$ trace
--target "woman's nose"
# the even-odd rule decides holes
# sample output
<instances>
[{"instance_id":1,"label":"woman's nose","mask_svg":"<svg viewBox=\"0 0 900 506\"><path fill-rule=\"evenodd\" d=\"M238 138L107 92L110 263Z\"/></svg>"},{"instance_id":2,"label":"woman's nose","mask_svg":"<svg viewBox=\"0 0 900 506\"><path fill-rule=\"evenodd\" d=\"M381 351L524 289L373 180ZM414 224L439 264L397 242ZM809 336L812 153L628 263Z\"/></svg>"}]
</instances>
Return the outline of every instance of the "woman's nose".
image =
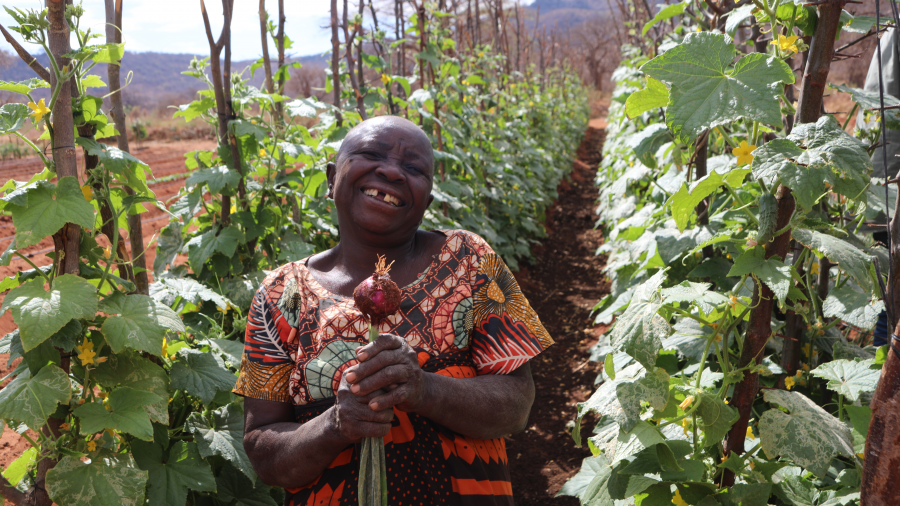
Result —
<instances>
[{"instance_id":1,"label":"woman's nose","mask_svg":"<svg viewBox=\"0 0 900 506\"><path fill-rule=\"evenodd\" d=\"M397 163L392 160L386 160L376 168L376 175L390 182L401 183L405 181L406 176L402 168Z\"/></svg>"}]
</instances>

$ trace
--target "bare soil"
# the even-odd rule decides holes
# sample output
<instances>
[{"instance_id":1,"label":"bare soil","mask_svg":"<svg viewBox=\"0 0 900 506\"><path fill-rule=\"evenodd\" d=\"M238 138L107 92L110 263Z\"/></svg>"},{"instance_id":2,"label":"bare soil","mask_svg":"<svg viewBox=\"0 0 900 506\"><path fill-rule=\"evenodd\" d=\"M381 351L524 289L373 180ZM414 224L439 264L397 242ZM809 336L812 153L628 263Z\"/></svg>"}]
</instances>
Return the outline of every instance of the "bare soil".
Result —
<instances>
[{"instance_id":1,"label":"bare soil","mask_svg":"<svg viewBox=\"0 0 900 506\"><path fill-rule=\"evenodd\" d=\"M591 454L586 447L576 448L568 426L575 416L577 403L587 400L593 390L593 383L602 365L588 361L589 351L608 326L593 326L591 310L610 289L602 270L607 259L594 253L603 240L601 231L594 229L594 202L598 194L593 182L605 133L605 121L594 120L578 150L572 173L559 187L559 196L547 219L548 236L534 247L535 261L515 274L527 298L556 343L532 361L532 368L536 389L536 395L527 430L507 438L513 492L517 506L578 505L578 499L571 497L554 498L563 484L579 470L583 459ZM590 419L584 422L584 434L590 434Z\"/></svg>"}]
</instances>

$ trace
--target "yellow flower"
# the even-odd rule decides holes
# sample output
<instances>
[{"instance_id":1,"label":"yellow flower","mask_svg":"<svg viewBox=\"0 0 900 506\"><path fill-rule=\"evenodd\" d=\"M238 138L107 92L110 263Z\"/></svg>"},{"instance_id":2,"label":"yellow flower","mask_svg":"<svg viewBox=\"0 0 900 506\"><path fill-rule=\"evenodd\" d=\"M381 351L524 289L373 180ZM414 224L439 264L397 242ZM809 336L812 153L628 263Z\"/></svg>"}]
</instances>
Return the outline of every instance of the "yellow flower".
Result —
<instances>
[{"instance_id":1,"label":"yellow flower","mask_svg":"<svg viewBox=\"0 0 900 506\"><path fill-rule=\"evenodd\" d=\"M84 185L81 187L83 195L86 201L90 202L92 200L93 196L93 192L91 187L87 185Z\"/></svg>"},{"instance_id":2,"label":"yellow flower","mask_svg":"<svg viewBox=\"0 0 900 506\"><path fill-rule=\"evenodd\" d=\"M33 101L28 103L28 107L32 109L33 112L28 115L33 117L35 123L39 123L44 115L51 113L51 110L45 105L45 101L42 97L36 105Z\"/></svg>"},{"instance_id":3,"label":"yellow flower","mask_svg":"<svg viewBox=\"0 0 900 506\"><path fill-rule=\"evenodd\" d=\"M93 351L93 343L85 337L82 345L76 347L79 352L78 357L84 367L85 366L95 363L94 357L96 356L96 352Z\"/></svg>"},{"instance_id":4,"label":"yellow flower","mask_svg":"<svg viewBox=\"0 0 900 506\"><path fill-rule=\"evenodd\" d=\"M815 261L810 269L810 274L813 275L817 275L819 272L819 263Z\"/></svg>"},{"instance_id":5,"label":"yellow flower","mask_svg":"<svg viewBox=\"0 0 900 506\"><path fill-rule=\"evenodd\" d=\"M87 444L87 449L89 452L93 452L96 451L96 443L93 441L89 441Z\"/></svg>"},{"instance_id":6,"label":"yellow flower","mask_svg":"<svg viewBox=\"0 0 900 506\"><path fill-rule=\"evenodd\" d=\"M799 37L797 36L788 36L780 35L774 40L770 43L777 46L782 52L786 53L790 52L795 53L799 52L799 49L796 43Z\"/></svg>"},{"instance_id":7,"label":"yellow flower","mask_svg":"<svg viewBox=\"0 0 900 506\"><path fill-rule=\"evenodd\" d=\"M801 367L804 371L808 371L810 370L810 366L808 364L804 363L802 365L801 363Z\"/></svg>"},{"instance_id":8,"label":"yellow flower","mask_svg":"<svg viewBox=\"0 0 900 506\"><path fill-rule=\"evenodd\" d=\"M265 149L263 147L261 150L260 148L259 155L260 157L264 157L267 156L267 153Z\"/></svg>"},{"instance_id":9,"label":"yellow flower","mask_svg":"<svg viewBox=\"0 0 900 506\"><path fill-rule=\"evenodd\" d=\"M787 390L791 390L795 383L794 377L786 377L785 380L785 387Z\"/></svg>"},{"instance_id":10,"label":"yellow flower","mask_svg":"<svg viewBox=\"0 0 900 506\"><path fill-rule=\"evenodd\" d=\"M251 124L257 125L255 124L257 124L257 120L253 119L251 119Z\"/></svg>"},{"instance_id":11,"label":"yellow flower","mask_svg":"<svg viewBox=\"0 0 900 506\"><path fill-rule=\"evenodd\" d=\"M68 423L62 423L59 428L66 431L70 430L70 424Z\"/></svg>"},{"instance_id":12,"label":"yellow flower","mask_svg":"<svg viewBox=\"0 0 900 506\"><path fill-rule=\"evenodd\" d=\"M751 460L749 463L750 468L751 470L755 468L755 462Z\"/></svg>"},{"instance_id":13,"label":"yellow flower","mask_svg":"<svg viewBox=\"0 0 900 506\"><path fill-rule=\"evenodd\" d=\"M724 399L723 401L725 405L729 404L729 400L728 399Z\"/></svg>"},{"instance_id":14,"label":"yellow flower","mask_svg":"<svg viewBox=\"0 0 900 506\"><path fill-rule=\"evenodd\" d=\"M168 347L167 340L164 336L162 344L162 352L163 356L167 356L169 354L167 353Z\"/></svg>"},{"instance_id":15,"label":"yellow flower","mask_svg":"<svg viewBox=\"0 0 900 506\"><path fill-rule=\"evenodd\" d=\"M478 55L478 57L482 57L484 56L484 52L479 52Z\"/></svg>"},{"instance_id":16,"label":"yellow flower","mask_svg":"<svg viewBox=\"0 0 900 506\"><path fill-rule=\"evenodd\" d=\"M103 258L108 259L112 258L111 257L111 249L108 247L104 247L103 250Z\"/></svg>"},{"instance_id":17,"label":"yellow flower","mask_svg":"<svg viewBox=\"0 0 900 506\"><path fill-rule=\"evenodd\" d=\"M391 77L387 75L384 73L382 73L381 78L382 81L385 85L391 82Z\"/></svg>"},{"instance_id":18,"label":"yellow flower","mask_svg":"<svg viewBox=\"0 0 900 506\"><path fill-rule=\"evenodd\" d=\"M492 107L487 111L491 114L494 114L496 109L494 108L496 107Z\"/></svg>"},{"instance_id":19,"label":"yellow flower","mask_svg":"<svg viewBox=\"0 0 900 506\"><path fill-rule=\"evenodd\" d=\"M102 391L97 394L97 396L100 398L104 400L107 399L108 395L106 392L102 392Z\"/></svg>"},{"instance_id":20,"label":"yellow flower","mask_svg":"<svg viewBox=\"0 0 900 506\"><path fill-rule=\"evenodd\" d=\"M464 102L462 103L466 103L467 101L467 97L464 96L462 101Z\"/></svg>"},{"instance_id":21,"label":"yellow flower","mask_svg":"<svg viewBox=\"0 0 900 506\"><path fill-rule=\"evenodd\" d=\"M534 102L533 101L529 101L529 107L533 107L534 106Z\"/></svg>"},{"instance_id":22,"label":"yellow flower","mask_svg":"<svg viewBox=\"0 0 900 506\"><path fill-rule=\"evenodd\" d=\"M755 145L750 145L745 141L741 141L740 146L732 150L733 155L738 156L737 164L739 166L751 163L754 157L751 153L758 147Z\"/></svg>"},{"instance_id":23,"label":"yellow flower","mask_svg":"<svg viewBox=\"0 0 900 506\"><path fill-rule=\"evenodd\" d=\"M864 453L856 453L856 456L861 459L864 459Z\"/></svg>"},{"instance_id":24,"label":"yellow flower","mask_svg":"<svg viewBox=\"0 0 900 506\"><path fill-rule=\"evenodd\" d=\"M751 439L755 439L755 437L751 427L748 426L746 432L746 437Z\"/></svg>"},{"instance_id":25,"label":"yellow flower","mask_svg":"<svg viewBox=\"0 0 900 506\"><path fill-rule=\"evenodd\" d=\"M685 417L682 421L682 425L684 433L687 437L688 433L688 419L686 418Z\"/></svg>"},{"instance_id":26,"label":"yellow flower","mask_svg":"<svg viewBox=\"0 0 900 506\"><path fill-rule=\"evenodd\" d=\"M680 409L684 410L690 406L696 398L692 395L688 396L684 400L679 406Z\"/></svg>"},{"instance_id":27,"label":"yellow flower","mask_svg":"<svg viewBox=\"0 0 900 506\"><path fill-rule=\"evenodd\" d=\"M676 506L689 506L689 504L682 498L680 494L680 490L676 488L675 494L673 497L671 502Z\"/></svg>"},{"instance_id":28,"label":"yellow flower","mask_svg":"<svg viewBox=\"0 0 900 506\"><path fill-rule=\"evenodd\" d=\"M810 342L806 344L802 347L803 350L805 355L808 357L810 356L811 346Z\"/></svg>"}]
</instances>

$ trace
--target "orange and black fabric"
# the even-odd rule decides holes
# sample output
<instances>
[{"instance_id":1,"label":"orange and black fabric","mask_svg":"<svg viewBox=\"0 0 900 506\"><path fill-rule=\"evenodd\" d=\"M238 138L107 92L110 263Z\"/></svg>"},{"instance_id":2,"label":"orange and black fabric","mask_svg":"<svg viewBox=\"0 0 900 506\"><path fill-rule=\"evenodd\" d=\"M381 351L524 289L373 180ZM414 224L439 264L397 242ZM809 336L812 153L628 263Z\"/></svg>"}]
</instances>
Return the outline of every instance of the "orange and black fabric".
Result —
<instances>
[{"instance_id":1,"label":"orange and black fabric","mask_svg":"<svg viewBox=\"0 0 900 506\"><path fill-rule=\"evenodd\" d=\"M402 288L401 310L382 324L379 331L403 336L416 352L423 370L454 378L469 378L485 374L509 374L554 343L503 262L481 237L465 231L448 230L446 243L423 274L411 284ZM241 371L234 393L247 397L292 403L297 423L309 422L332 406L343 371L355 363L355 349L367 342L368 325L351 298L329 292L314 279L303 260L273 270L258 290L249 313ZM459 435L420 415L395 410L392 429L385 439L389 502L392 506L445 505L489 506L514 504L504 438L480 440ZM356 506L359 446L350 445L313 484L287 491L286 506L331 505Z\"/></svg>"}]
</instances>

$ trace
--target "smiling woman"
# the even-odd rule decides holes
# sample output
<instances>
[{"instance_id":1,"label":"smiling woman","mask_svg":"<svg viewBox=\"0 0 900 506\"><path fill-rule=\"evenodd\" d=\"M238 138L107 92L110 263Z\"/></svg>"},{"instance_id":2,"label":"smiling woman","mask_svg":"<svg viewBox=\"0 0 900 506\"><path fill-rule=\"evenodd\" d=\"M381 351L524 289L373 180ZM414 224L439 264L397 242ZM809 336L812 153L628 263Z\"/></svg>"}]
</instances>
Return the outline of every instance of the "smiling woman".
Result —
<instances>
[{"instance_id":1,"label":"smiling woman","mask_svg":"<svg viewBox=\"0 0 900 506\"><path fill-rule=\"evenodd\" d=\"M524 297L506 265L478 235L458 230L425 231L418 229L431 200L434 157L429 140L415 124L398 117L379 117L361 123L346 136L335 163L328 166L329 193L337 209L341 240L335 248L274 270L259 289L250 312L241 375L234 392L245 396L245 448L262 481L288 489L287 504L356 504L360 449L357 443L367 437L384 437L390 504L397 506L427 504L509 505L513 499L503 436L524 429L535 393L528 362L553 342ZM400 311L380 324L378 340L366 345L367 322L352 300L353 288L371 273L378 254L395 263L390 273L401 289Z\"/></svg>"}]
</instances>

